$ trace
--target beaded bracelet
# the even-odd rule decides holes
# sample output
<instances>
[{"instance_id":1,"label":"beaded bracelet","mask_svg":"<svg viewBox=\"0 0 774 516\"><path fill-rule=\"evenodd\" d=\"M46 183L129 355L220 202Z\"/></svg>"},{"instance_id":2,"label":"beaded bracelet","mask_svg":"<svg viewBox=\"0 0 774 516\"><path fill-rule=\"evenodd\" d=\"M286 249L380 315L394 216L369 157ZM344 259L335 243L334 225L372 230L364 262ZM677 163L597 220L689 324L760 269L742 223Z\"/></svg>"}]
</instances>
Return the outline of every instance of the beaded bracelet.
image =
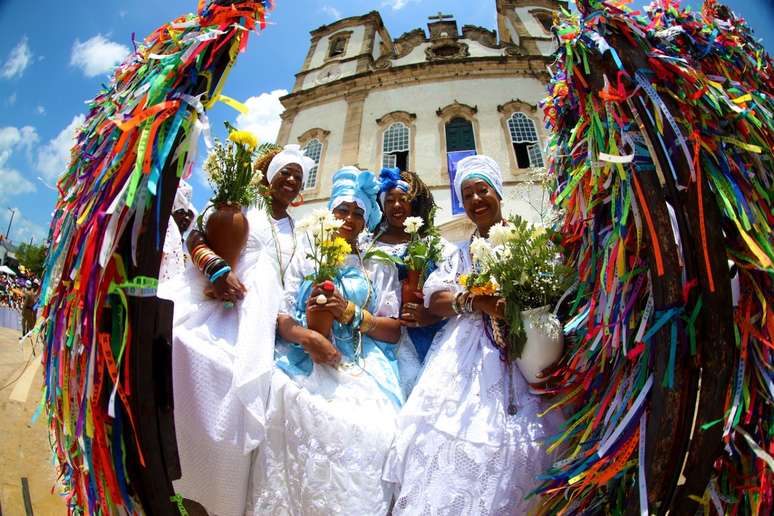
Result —
<instances>
[{"instance_id":1,"label":"beaded bracelet","mask_svg":"<svg viewBox=\"0 0 774 516\"><path fill-rule=\"evenodd\" d=\"M458 292L455 296L452 303L452 308L455 314L459 315L462 311L461 302L462 296L465 294L462 292Z\"/></svg>"}]
</instances>

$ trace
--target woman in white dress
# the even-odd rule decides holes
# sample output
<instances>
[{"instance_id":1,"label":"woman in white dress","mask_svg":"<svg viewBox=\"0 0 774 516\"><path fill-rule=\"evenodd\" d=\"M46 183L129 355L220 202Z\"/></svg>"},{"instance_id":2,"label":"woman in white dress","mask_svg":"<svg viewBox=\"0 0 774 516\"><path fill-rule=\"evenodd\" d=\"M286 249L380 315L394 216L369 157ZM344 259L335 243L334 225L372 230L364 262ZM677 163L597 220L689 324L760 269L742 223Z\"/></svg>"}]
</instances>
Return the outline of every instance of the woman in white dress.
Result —
<instances>
[{"instance_id":1,"label":"woman in white dress","mask_svg":"<svg viewBox=\"0 0 774 516\"><path fill-rule=\"evenodd\" d=\"M396 168L383 168L380 174L381 186L379 202L383 212L383 217L376 231L362 242L362 247L370 252L374 250L383 252L396 259L405 260L408 244L411 237L406 231L404 223L408 217L420 217L424 223L418 232L422 238L429 239L428 234L434 223L433 216L435 205L432 194L418 175L412 172L402 172ZM431 313L422 303L409 303L403 304L401 299L402 307L401 320L403 328L397 352L401 385L407 399L419 374L430 346L436 334L443 327L445 320ZM407 276L407 266L398 264L398 281L403 281ZM434 271L438 264L430 263L428 272ZM440 241L438 245L445 246L445 241Z\"/></svg>"},{"instance_id":2,"label":"woman in white dress","mask_svg":"<svg viewBox=\"0 0 774 516\"><path fill-rule=\"evenodd\" d=\"M276 371L273 377L267 421L266 439L259 449L253 468L253 496L248 513L256 515L387 515L392 497L392 487L381 479L382 466L394 434L395 420L403 399L399 383L394 347L400 336L398 286L394 265L380 261L363 260L357 246L358 236L365 226L372 231L382 216L376 200L378 182L371 172L346 167L335 174L329 208L343 223L339 233L354 249L333 280L335 292L326 296L323 290L304 278L314 271L313 261L298 255L288 274L284 303L278 321L278 337L276 347ZM306 327L306 309L330 311L335 317L330 339Z\"/></svg>"},{"instance_id":3,"label":"woman in white dress","mask_svg":"<svg viewBox=\"0 0 774 516\"><path fill-rule=\"evenodd\" d=\"M264 209L254 208L248 211L249 237L235 269L211 282L192 265L171 287L175 304L173 335L173 380L176 435L182 475L174 484L177 493L200 504L211 514L221 516L244 515L249 480L250 454L265 436L265 410L273 364L275 326L283 280L294 256L300 252L294 234L294 223L286 209L297 196L314 161L304 155L297 145L289 145L273 157L265 169L265 176L270 186L271 215ZM206 243L203 233L193 232L188 241L189 250ZM203 294L207 286L210 295Z\"/></svg>"},{"instance_id":4,"label":"woman in white dress","mask_svg":"<svg viewBox=\"0 0 774 516\"><path fill-rule=\"evenodd\" d=\"M424 286L424 301L433 313L450 318L432 345L423 372L399 417L397 435L386 464L384 478L399 485L393 515L526 515L536 500L524 498L538 483L536 477L548 464L542 441L558 428L559 421L537 416L545 407L538 396L533 395L517 367L503 360L493 341L484 315L501 318L504 309L503 300L492 303L479 298L468 300L459 283L459 277L473 269L467 241L450 250L446 261L429 277ZM454 187L468 217L476 224L478 235L486 237L490 228L501 221L502 178L497 164L486 156L472 156L459 161Z\"/></svg>"}]
</instances>

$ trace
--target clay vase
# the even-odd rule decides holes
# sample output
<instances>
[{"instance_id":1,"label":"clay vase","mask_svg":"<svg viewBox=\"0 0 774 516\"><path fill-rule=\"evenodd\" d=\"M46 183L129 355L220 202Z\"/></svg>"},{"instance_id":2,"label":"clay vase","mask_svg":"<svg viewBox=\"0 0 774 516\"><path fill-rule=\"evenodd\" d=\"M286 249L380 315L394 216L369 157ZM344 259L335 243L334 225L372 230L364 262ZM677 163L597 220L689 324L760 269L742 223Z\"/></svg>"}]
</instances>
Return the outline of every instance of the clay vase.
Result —
<instances>
[{"instance_id":1,"label":"clay vase","mask_svg":"<svg viewBox=\"0 0 774 516\"><path fill-rule=\"evenodd\" d=\"M401 304L402 306L408 303L418 303L422 301L421 297L416 293L419 289L420 271L408 270L407 273L407 278L402 282L401 289Z\"/></svg>"},{"instance_id":2,"label":"clay vase","mask_svg":"<svg viewBox=\"0 0 774 516\"><path fill-rule=\"evenodd\" d=\"M245 246L248 238L249 226L248 220L241 207L237 205L225 204L213 207L213 213L209 216L205 230L205 235L208 246L234 269Z\"/></svg>"},{"instance_id":3,"label":"clay vase","mask_svg":"<svg viewBox=\"0 0 774 516\"><path fill-rule=\"evenodd\" d=\"M536 383L541 380L536 375L553 364L561 357L563 350L563 338L562 325L555 315L550 311L550 306L545 306L520 312L527 339L521 357L516 360L517 365L528 383Z\"/></svg>"},{"instance_id":4,"label":"clay vase","mask_svg":"<svg viewBox=\"0 0 774 516\"><path fill-rule=\"evenodd\" d=\"M311 312L307 306L306 312L307 324L307 328L320 334L327 338L330 338L334 317L332 313L327 311L319 311Z\"/></svg>"}]
</instances>

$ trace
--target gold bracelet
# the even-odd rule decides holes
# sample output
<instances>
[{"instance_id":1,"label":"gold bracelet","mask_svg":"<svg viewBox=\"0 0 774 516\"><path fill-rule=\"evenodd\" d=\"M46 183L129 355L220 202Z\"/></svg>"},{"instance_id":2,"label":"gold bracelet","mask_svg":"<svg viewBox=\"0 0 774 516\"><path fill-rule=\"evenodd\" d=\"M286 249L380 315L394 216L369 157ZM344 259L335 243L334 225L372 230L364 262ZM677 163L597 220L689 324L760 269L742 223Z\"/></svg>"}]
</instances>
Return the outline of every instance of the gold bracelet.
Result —
<instances>
[{"instance_id":1,"label":"gold bracelet","mask_svg":"<svg viewBox=\"0 0 774 516\"><path fill-rule=\"evenodd\" d=\"M375 317L367 310L362 310L362 321L359 327L360 334L367 334L375 327L376 323Z\"/></svg>"},{"instance_id":2,"label":"gold bracelet","mask_svg":"<svg viewBox=\"0 0 774 516\"><path fill-rule=\"evenodd\" d=\"M350 324L354 318L356 306L353 302L349 301L345 309L342 314L337 320L340 324Z\"/></svg>"}]
</instances>

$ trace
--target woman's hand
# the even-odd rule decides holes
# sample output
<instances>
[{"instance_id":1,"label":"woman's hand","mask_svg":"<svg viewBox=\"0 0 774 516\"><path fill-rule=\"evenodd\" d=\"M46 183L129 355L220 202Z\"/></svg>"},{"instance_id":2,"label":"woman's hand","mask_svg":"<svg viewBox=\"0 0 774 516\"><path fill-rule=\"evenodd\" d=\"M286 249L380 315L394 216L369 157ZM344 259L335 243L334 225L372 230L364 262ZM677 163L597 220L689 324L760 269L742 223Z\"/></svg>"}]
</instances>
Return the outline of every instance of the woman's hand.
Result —
<instances>
[{"instance_id":1,"label":"woman's hand","mask_svg":"<svg viewBox=\"0 0 774 516\"><path fill-rule=\"evenodd\" d=\"M407 303L402 306L400 321L402 325L409 327L422 327L429 326L436 323L441 320L441 318L431 313L429 309L425 308L423 304L419 303Z\"/></svg>"},{"instance_id":2,"label":"woman's hand","mask_svg":"<svg viewBox=\"0 0 774 516\"><path fill-rule=\"evenodd\" d=\"M472 302L473 310L478 312L485 313L493 318L500 319L505 319L505 299L498 296L483 295L481 296L475 296Z\"/></svg>"},{"instance_id":3,"label":"woman's hand","mask_svg":"<svg viewBox=\"0 0 774 516\"><path fill-rule=\"evenodd\" d=\"M247 289L239 279L235 273L232 271L219 277L209 287L205 292L210 296L222 301L235 302L244 298Z\"/></svg>"},{"instance_id":4,"label":"woman's hand","mask_svg":"<svg viewBox=\"0 0 774 516\"><path fill-rule=\"evenodd\" d=\"M307 306L311 309L319 309L327 311L333 314L334 318L337 320L341 318L343 313L347 306L348 302L341 294L338 289L334 289L333 293L327 292L318 284L314 286L307 302ZM322 294L326 296L327 300L326 304L318 305L316 301L317 297Z\"/></svg>"},{"instance_id":5,"label":"woman's hand","mask_svg":"<svg viewBox=\"0 0 774 516\"><path fill-rule=\"evenodd\" d=\"M315 331L307 329L304 333L301 344L314 362L316 363L328 365L335 367L341 361L341 354L328 339Z\"/></svg>"}]
</instances>

